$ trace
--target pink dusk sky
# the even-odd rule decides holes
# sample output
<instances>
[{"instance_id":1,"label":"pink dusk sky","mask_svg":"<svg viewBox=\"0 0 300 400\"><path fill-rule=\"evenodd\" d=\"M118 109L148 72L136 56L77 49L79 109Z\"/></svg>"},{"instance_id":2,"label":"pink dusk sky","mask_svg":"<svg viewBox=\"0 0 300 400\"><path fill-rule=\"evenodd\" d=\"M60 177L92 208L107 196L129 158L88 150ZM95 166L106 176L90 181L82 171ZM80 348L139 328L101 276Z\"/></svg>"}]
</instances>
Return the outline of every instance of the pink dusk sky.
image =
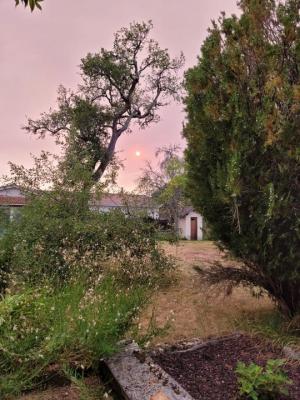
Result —
<instances>
[{"instance_id":1,"label":"pink dusk sky","mask_svg":"<svg viewBox=\"0 0 300 400\"><path fill-rule=\"evenodd\" d=\"M49 140L39 140L25 133L21 128L26 121L26 116L36 118L50 107L55 107L56 94L59 84L75 89L80 80L78 67L81 58L89 52L96 52L102 47L111 48L113 35L120 27L127 26L134 21L146 21L151 19L154 25L152 35L160 44L161 48L168 48L171 55L176 57L182 50L186 59L185 69L195 65L197 56L200 52L200 47L207 34L207 29L211 24L211 20L217 18L223 10L228 15L237 12L236 0L63 0L44 0L42 13L38 10L32 13L22 6L14 8L14 0L0 0L0 108L1 112L0 135L0 175L9 171L7 163L11 161L29 166L31 165L30 153L37 154L43 149L55 152L55 145ZM167 144L184 144L181 134L184 117L183 104L173 104L161 111L161 121L142 131L135 129L131 134L126 134L119 140L117 148L126 168L120 173L118 184L132 189L146 159L153 160L156 148ZM140 158L135 155L136 150L141 152Z\"/></svg>"}]
</instances>

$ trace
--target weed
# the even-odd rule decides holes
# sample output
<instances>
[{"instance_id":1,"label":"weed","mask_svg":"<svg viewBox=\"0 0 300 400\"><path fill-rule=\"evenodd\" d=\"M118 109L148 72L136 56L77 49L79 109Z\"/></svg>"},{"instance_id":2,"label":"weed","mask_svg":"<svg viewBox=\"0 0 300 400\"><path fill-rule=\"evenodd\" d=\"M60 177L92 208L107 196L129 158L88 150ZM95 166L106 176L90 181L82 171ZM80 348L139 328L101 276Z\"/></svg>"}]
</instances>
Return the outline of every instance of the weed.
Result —
<instances>
[{"instance_id":1,"label":"weed","mask_svg":"<svg viewBox=\"0 0 300 400\"><path fill-rule=\"evenodd\" d=\"M243 315L243 317L236 321L236 327L239 329L244 330L253 334L257 334L272 340L273 344L278 346L293 345L300 345L300 340L298 331L294 329L292 325L290 320L285 319L282 314L275 310L270 310L261 312L256 309L255 313L248 313Z\"/></svg>"},{"instance_id":2,"label":"weed","mask_svg":"<svg viewBox=\"0 0 300 400\"><path fill-rule=\"evenodd\" d=\"M236 372L238 376L238 382L240 390L240 394L248 399L255 400L275 400L280 394L287 395L288 393L287 385L291 384L292 382L281 368L284 364L284 360L268 360L265 368L262 367L254 363L252 363L247 366L242 361L237 364Z\"/></svg>"}]
</instances>

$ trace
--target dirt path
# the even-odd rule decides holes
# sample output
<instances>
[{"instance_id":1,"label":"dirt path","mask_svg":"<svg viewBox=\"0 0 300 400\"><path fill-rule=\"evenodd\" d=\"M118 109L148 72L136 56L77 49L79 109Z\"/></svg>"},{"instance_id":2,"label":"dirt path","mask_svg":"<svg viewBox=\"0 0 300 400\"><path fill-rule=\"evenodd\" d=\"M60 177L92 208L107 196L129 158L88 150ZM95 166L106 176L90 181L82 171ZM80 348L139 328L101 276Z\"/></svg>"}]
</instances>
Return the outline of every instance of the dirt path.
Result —
<instances>
[{"instance_id":1,"label":"dirt path","mask_svg":"<svg viewBox=\"0 0 300 400\"><path fill-rule=\"evenodd\" d=\"M177 246L166 245L166 251L176 257L179 264L178 281L168 288L160 291L155 294L151 303L142 315L141 324L143 328L147 325L150 317L154 313L157 325L161 327L169 321L171 323L171 327L164 336L155 337L153 344L161 342L174 342L178 340L195 337L204 337L229 333L237 329L237 320L250 313L271 309L272 305L268 299L255 299L250 292L242 288L235 289L231 296L226 296L215 289L207 288L201 281L200 277L193 268L194 265L207 266L214 262L222 260L222 254L212 242L203 241L193 242L183 241Z\"/></svg>"}]
</instances>

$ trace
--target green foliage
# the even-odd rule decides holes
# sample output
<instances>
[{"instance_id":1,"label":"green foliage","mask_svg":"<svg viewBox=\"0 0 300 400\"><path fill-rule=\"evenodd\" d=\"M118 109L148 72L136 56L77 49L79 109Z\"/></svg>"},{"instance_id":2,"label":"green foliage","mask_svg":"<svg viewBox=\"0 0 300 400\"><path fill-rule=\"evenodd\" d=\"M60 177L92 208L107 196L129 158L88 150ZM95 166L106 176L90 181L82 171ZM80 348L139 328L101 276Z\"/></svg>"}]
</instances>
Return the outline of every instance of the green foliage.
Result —
<instances>
[{"instance_id":1,"label":"green foliage","mask_svg":"<svg viewBox=\"0 0 300 400\"><path fill-rule=\"evenodd\" d=\"M107 277L100 279L94 280L93 284L83 277L59 290L54 290L48 287L28 288L14 295L6 296L0 303L0 397L11 394L17 394L22 390L32 388L50 373L49 366L56 364L56 372L61 372L66 366L83 370L97 364L98 360L103 356L111 354L117 347L117 343L133 322L134 318L145 301L147 296L147 292L144 287L137 286L125 289L123 285L118 284L113 277Z\"/></svg>"},{"instance_id":2,"label":"green foliage","mask_svg":"<svg viewBox=\"0 0 300 400\"><path fill-rule=\"evenodd\" d=\"M185 174L185 164L181 155L179 154L180 148L175 145L171 145L160 148L158 148L155 155L158 159L157 167L155 169L150 162L147 162L139 181L139 190L143 191L146 195L150 196L160 209L162 216L162 218L168 222L169 226L173 232L172 235L178 238L178 224L181 213L188 204L185 194L186 177Z\"/></svg>"},{"instance_id":3,"label":"green foliage","mask_svg":"<svg viewBox=\"0 0 300 400\"><path fill-rule=\"evenodd\" d=\"M275 360L268 360L265 368L262 367L254 363L249 364L248 366L242 362L238 362L236 370L241 395L250 400L276 400L281 394L288 395L287 385L293 383L288 378L285 372L280 368L284 365L284 361L279 359Z\"/></svg>"},{"instance_id":4,"label":"green foliage","mask_svg":"<svg viewBox=\"0 0 300 400\"><path fill-rule=\"evenodd\" d=\"M242 15L228 17L224 14L214 23L203 45L197 65L186 73L186 87L188 94L185 100L189 120L183 131L188 143L186 154L188 166L188 181L189 193L195 207L204 215L213 237L245 263L244 268L216 268L208 278L213 283L226 282L260 287L278 302L282 311L290 317L300 311L300 227L299 186L300 164L299 150L300 136L300 76L299 72L300 54L299 0L288 0L284 3L267 0L244 0L239 3Z\"/></svg>"},{"instance_id":5,"label":"green foliage","mask_svg":"<svg viewBox=\"0 0 300 400\"><path fill-rule=\"evenodd\" d=\"M298 315L291 319L284 317L284 315L277 310L261 310L263 311L253 313L245 312L236 320L236 329L246 331L252 334L262 336L271 340L274 345L282 347L287 346L300 346L299 329L300 320Z\"/></svg>"},{"instance_id":6,"label":"green foliage","mask_svg":"<svg viewBox=\"0 0 300 400\"><path fill-rule=\"evenodd\" d=\"M11 276L11 285L18 287L22 283L33 285L47 282L57 286L63 285L83 273L90 276L97 275L104 273L109 269L115 271L116 275L125 284L130 284L137 281L144 284L151 285L173 266L156 242L156 233L154 225L143 221L139 216L126 217L123 212L100 213L88 210L89 196L82 192L68 192L61 190L54 191L41 193L33 197L24 208L20 219L12 223L4 236L0 240L0 268L5 271L9 271Z\"/></svg>"},{"instance_id":7,"label":"green foliage","mask_svg":"<svg viewBox=\"0 0 300 400\"><path fill-rule=\"evenodd\" d=\"M1 207L0 210L0 237L3 235L7 228L9 224L9 220L10 212L9 208L3 207Z\"/></svg>"},{"instance_id":8,"label":"green foliage","mask_svg":"<svg viewBox=\"0 0 300 400\"><path fill-rule=\"evenodd\" d=\"M78 169L75 162L67 172L56 171L58 179L51 190L27 192L27 201L19 218L12 221L0 239L0 264L3 298L0 302L0 398L40 385L54 370L62 374L66 369L95 367L100 358L113 352L117 347L117 343L135 323L140 309L147 300L150 290L163 283L174 263L158 248L154 224L145 223L139 216L126 216L123 212L99 213L90 209L91 197L98 197L99 193L91 192L91 184L84 169Z\"/></svg>"},{"instance_id":9,"label":"green foliage","mask_svg":"<svg viewBox=\"0 0 300 400\"><path fill-rule=\"evenodd\" d=\"M166 241L174 244L178 242L178 237L177 233L175 233L173 229L159 229L157 232L156 236L157 240L162 241Z\"/></svg>"},{"instance_id":10,"label":"green foliage","mask_svg":"<svg viewBox=\"0 0 300 400\"><path fill-rule=\"evenodd\" d=\"M0 210L0 241L5 247L9 247L9 240L6 234L9 227L10 219L9 215L10 213L8 208L5 208L1 207ZM5 255L1 255L1 251L0 254L0 297L1 295L5 289L7 285L8 273L8 267L7 263L5 259Z\"/></svg>"},{"instance_id":11,"label":"green foliage","mask_svg":"<svg viewBox=\"0 0 300 400\"><path fill-rule=\"evenodd\" d=\"M91 387L89 383L85 382L84 371L81 372L75 371L70 368L64 368L64 374L69 380L75 386L79 393L79 400L96 400L111 399L111 397L108 397L108 393L105 391L105 387L98 382Z\"/></svg>"},{"instance_id":12,"label":"green foliage","mask_svg":"<svg viewBox=\"0 0 300 400\"><path fill-rule=\"evenodd\" d=\"M29 6L31 11L32 11L36 8L37 8L41 10L42 8L40 3L44 0L15 0L15 4L17 7L20 3L24 4L25 7Z\"/></svg>"}]
</instances>

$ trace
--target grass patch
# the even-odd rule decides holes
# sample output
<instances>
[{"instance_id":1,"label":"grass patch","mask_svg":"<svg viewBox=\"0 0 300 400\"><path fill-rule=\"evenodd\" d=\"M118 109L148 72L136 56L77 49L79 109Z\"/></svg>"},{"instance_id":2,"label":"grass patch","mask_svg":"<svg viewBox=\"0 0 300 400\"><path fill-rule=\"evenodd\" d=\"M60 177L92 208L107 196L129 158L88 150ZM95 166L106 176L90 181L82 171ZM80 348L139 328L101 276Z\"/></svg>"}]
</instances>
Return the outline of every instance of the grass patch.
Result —
<instances>
[{"instance_id":1,"label":"grass patch","mask_svg":"<svg viewBox=\"0 0 300 400\"><path fill-rule=\"evenodd\" d=\"M282 347L286 345L291 345L300 346L299 327L295 326L296 320L293 321L285 319L278 311L274 310L265 311L257 310L251 313L246 313L243 315L236 321L237 325L237 329L243 330L252 334L256 334L272 340L274 344Z\"/></svg>"}]
</instances>

